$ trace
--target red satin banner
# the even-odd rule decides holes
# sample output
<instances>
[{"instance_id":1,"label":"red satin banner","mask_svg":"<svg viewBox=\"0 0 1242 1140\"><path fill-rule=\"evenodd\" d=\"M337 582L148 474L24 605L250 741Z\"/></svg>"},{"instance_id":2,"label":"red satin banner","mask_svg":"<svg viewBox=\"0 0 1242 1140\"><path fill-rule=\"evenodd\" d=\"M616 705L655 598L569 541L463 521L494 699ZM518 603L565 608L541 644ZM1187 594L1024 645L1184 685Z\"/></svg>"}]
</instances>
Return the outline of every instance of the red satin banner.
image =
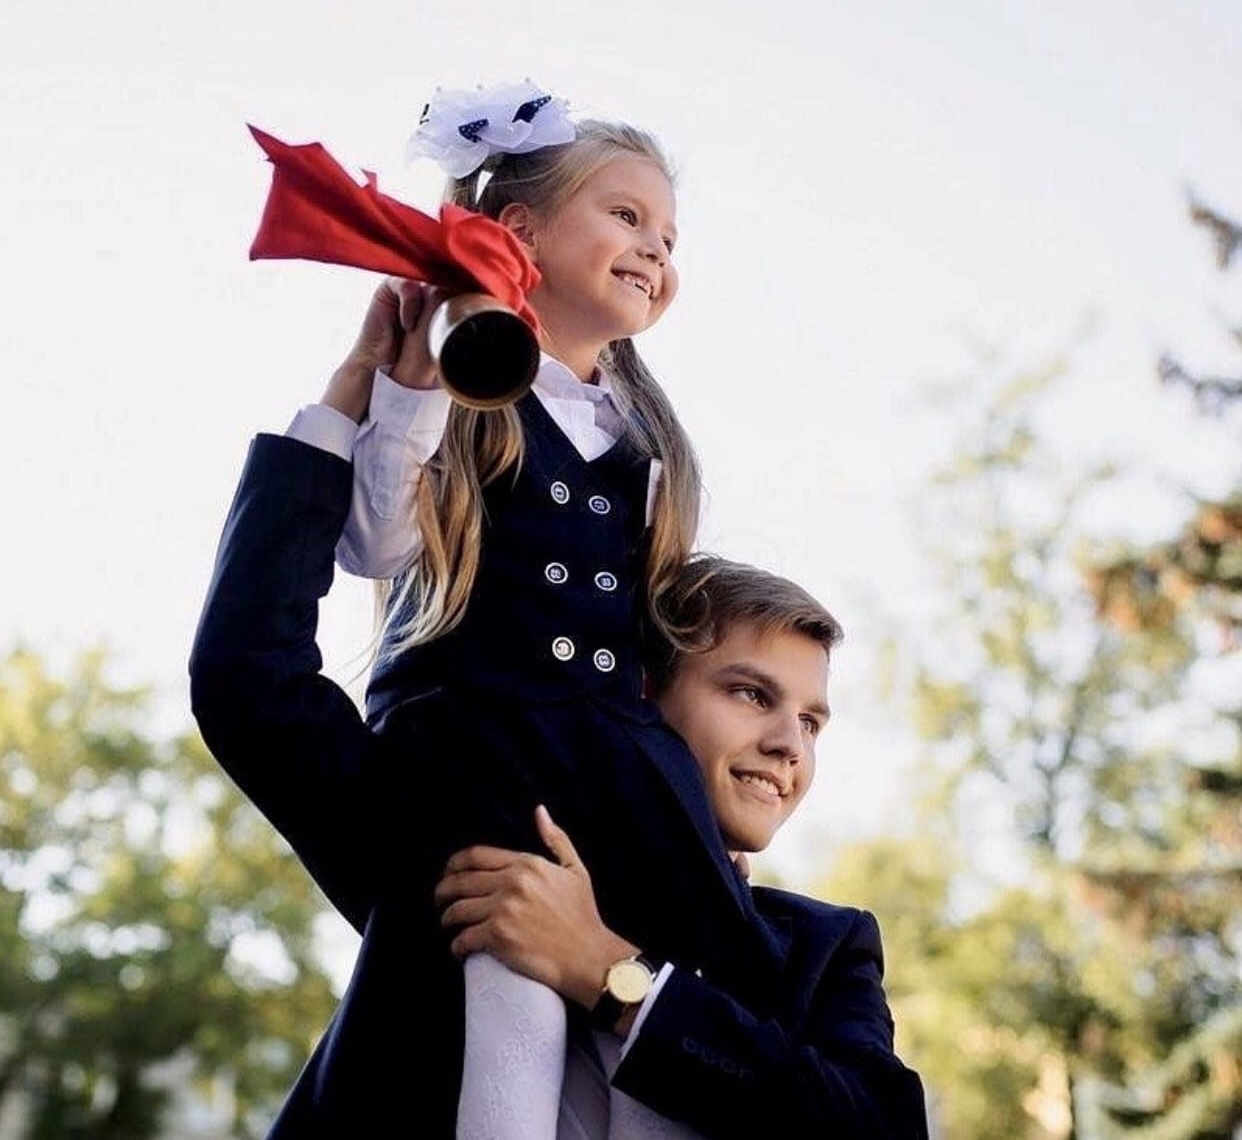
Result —
<instances>
[{"instance_id":1,"label":"red satin banner","mask_svg":"<svg viewBox=\"0 0 1242 1140\"><path fill-rule=\"evenodd\" d=\"M438 220L379 191L374 173L365 172L366 184L360 187L318 142L291 146L252 126L248 128L273 165L272 181L259 228L250 249L250 259L301 259L357 267L421 281L455 291L483 291L510 307L538 334L539 320L527 301L528 293L539 283L539 273L512 232L490 218L449 203L442 204Z\"/></svg>"}]
</instances>

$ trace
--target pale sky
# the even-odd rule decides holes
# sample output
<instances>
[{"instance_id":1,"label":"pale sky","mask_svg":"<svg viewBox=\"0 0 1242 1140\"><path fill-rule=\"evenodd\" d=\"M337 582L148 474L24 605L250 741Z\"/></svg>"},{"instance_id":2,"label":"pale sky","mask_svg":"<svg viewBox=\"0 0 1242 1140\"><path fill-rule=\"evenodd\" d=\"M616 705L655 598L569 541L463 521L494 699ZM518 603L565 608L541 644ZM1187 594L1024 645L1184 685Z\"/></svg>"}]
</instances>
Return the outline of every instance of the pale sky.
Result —
<instances>
[{"instance_id":1,"label":"pale sky","mask_svg":"<svg viewBox=\"0 0 1242 1140\"><path fill-rule=\"evenodd\" d=\"M710 500L702 545L795 576L833 608L850 634L835 663L834 722L821 746L820 777L803 817L774 848L771 865L792 878L818 868L831 841L889 826L903 801L906 749L895 711L873 708L866 658L881 607L916 608L927 577L907 541L906 507L941 436L918 402L928 380L968 369L974 343L996 344L1033 363L1060 349L1089 312L1100 329L1081 354L1057 436L1084 450L1105 442L1177 467L1188 426L1158 400L1152 362L1166 346L1226 360L1218 323L1237 312L1183 206L1187 185L1229 208L1242 208L1242 9L1235 0L903 0L597 4L552 0L447 6L385 0L227 0L193 6L146 0L19 0L0 11L0 214L5 273L5 408L0 420L7 539L0 569L0 649L22 641L55 657L101 641L114 649L118 678L156 686L162 725L188 726L185 663L221 525L251 434L284 429L298 404L313 400L350 342L376 278L360 270L246 259L270 178L247 121L291 142L321 140L345 164L377 170L384 190L433 210L441 178L433 168L405 169L402 146L431 90L530 77L583 113L632 120L661 136L679 169L681 296L640 345L700 448ZM341 578L324 611L324 646L338 676L369 633L369 594L360 582ZM1206 481L1227 456L1200 445L1193 453ZM1159 518L1160 504L1144 500L1127 508L1132 517Z\"/></svg>"}]
</instances>

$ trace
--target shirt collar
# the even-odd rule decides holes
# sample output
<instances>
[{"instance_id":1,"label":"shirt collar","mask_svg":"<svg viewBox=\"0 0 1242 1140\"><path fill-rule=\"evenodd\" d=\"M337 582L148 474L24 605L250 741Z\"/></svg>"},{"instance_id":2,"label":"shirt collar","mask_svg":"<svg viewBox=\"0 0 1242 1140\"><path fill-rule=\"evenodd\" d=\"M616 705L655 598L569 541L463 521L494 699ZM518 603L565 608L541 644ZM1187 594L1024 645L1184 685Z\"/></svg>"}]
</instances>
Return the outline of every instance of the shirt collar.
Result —
<instances>
[{"instance_id":1,"label":"shirt collar","mask_svg":"<svg viewBox=\"0 0 1242 1140\"><path fill-rule=\"evenodd\" d=\"M596 404L606 401L613 404L613 390L611 378L603 368L596 368L596 383L586 383L580 380L573 371L554 357L541 352L539 366L533 386L546 396L559 399L570 399Z\"/></svg>"}]
</instances>

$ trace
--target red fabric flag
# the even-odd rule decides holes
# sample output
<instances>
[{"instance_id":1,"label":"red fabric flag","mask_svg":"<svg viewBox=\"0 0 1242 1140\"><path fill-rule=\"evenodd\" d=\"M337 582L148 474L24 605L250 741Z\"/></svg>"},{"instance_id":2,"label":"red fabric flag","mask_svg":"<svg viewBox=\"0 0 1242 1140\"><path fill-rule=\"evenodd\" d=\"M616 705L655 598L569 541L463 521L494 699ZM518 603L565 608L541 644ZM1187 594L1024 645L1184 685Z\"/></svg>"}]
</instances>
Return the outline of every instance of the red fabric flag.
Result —
<instances>
[{"instance_id":1,"label":"red fabric flag","mask_svg":"<svg viewBox=\"0 0 1242 1140\"><path fill-rule=\"evenodd\" d=\"M250 248L250 259L302 259L352 266L418 280L454 291L484 291L510 307L538 334L539 320L526 299L541 277L512 232L492 219L449 203L442 205L439 220L380 192L373 173L366 172L366 184L360 187L320 144L289 145L250 125L250 131L273 165L272 182L258 231Z\"/></svg>"}]
</instances>

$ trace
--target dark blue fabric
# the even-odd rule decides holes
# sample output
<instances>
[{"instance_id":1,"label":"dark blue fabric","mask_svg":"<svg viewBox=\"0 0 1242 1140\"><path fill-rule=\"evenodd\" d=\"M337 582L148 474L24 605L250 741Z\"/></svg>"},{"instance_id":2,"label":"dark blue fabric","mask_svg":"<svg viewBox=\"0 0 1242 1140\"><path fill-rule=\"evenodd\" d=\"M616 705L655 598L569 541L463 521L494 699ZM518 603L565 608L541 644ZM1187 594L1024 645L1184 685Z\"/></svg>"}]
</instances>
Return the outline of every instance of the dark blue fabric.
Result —
<instances>
[{"instance_id":1,"label":"dark blue fabric","mask_svg":"<svg viewBox=\"0 0 1242 1140\"><path fill-rule=\"evenodd\" d=\"M282 436L256 438L228 517L191 657L191 702L205 741L234 780L287 839L330 899L363 935L349 989L269 1135L281 1138L398 1134L451 1138L460 1079L462 1010L460 969L450 955L430 895L446 856L465 837L534 843L531 815L538 796L570 833L591 870L606 920L647 950L703 973L695 984L720 990L765 1024L788 1007L807 1004L789 971L787 924L765 922L724 855L692 756L647 704L613 674L581 674L565 699L505 696L494 684L444 683L390 709L380 733L366 723L347 694L325 677L315 639L318 605L333 580L333 554L350 501L351 467L334 456ZM871 1086L832 1080L823 1098L840 1136L885 1135L851 1128L850 1121L873 1119L853 1102ZM878 962L862 974L869 988L859 997L878 1057L887 1050ZM619 531L633 545L639 469L626 462L617 477L618 487L632 474ZM457 642L463 651L487 631L468 626ZM581 636L589 646L592 607L582 603ZM818 982L805 988L819 1002L838 1000ZM509 563L539 566L519 549ZM836 927L830 922L808 933L819 940ZM513 661L506 652L493 658L502 673ZM509 570L498 564L487 571L502 580ZM830 1003L813 1024L833 1020ZM548 471L537 455L530 472ZM584 540L577 554L598 549Z\"/></svg>"},{"instance_id":2,"label":"dark blue fabric","mask_svg":"<svg viewBox=\"0 0 1242 1140\"><path fill-rule=\"evenodd\" d=\"M645 510L650 462L623 439L592 462L583 459L532 393L517 402L526 441L518 476L503 475L484 489L484 522L480 565L464 618L455 629L431 642L394 656L391 624L367 690L368 719L379 724L399 702L434 688L459 684L490 689L523 699L558 700L587 693L608 693L613 702L637 703L641 685L637 632L644 613ZM572 641L573 656L563 661L553 651L558 637ZM611 656L602 670L596 660L602 652Z\"/></svg>"},{"instance_id":3,"label":"dark blue fabric","mask_svg":"<svg viewBox=\"0 0 1242 1140\"><path fill-rule=\"evenodd\" d=\"M481 562L465 616L452 632L401 654L385 653L368 689L368 716L383 735L447 776L461 793L438 812L433 846L444 855L472 841L539 849L533 827L534 807L544 802L591 866L601 910L612 926L644 945L702 968L718 957L721 923L761 949L745 921L753 917L746 892L739 888L708 806L696 761L642 697L638 646L644 611L645 512L650 462L623 439L594 461L585 461L532 393L517 404L526 443L520 470L495 480L486 488ZM558 641L573 651L562 659L554 652Z\"/></svg>"},{"instance_id":4,"label":"dark blue fabric","mask_svg":"<svg viewBox=\"0 0 1242 1140\"><path fill-rule=\"evenodd\" d=\"M928 1133L922 1081L893 1054L893 1024L882 986L883 956L879 927L870 913L770 888L755 887L754 904L784 951L770 1017L761 1016L711 981L678 969L670 976L613 1079L616 1086L673 1119L684 1121L707 1137L750 1139L756 1137L831 1137L846 1140L926 1140Z\"/></svg>"}]
</instances>

